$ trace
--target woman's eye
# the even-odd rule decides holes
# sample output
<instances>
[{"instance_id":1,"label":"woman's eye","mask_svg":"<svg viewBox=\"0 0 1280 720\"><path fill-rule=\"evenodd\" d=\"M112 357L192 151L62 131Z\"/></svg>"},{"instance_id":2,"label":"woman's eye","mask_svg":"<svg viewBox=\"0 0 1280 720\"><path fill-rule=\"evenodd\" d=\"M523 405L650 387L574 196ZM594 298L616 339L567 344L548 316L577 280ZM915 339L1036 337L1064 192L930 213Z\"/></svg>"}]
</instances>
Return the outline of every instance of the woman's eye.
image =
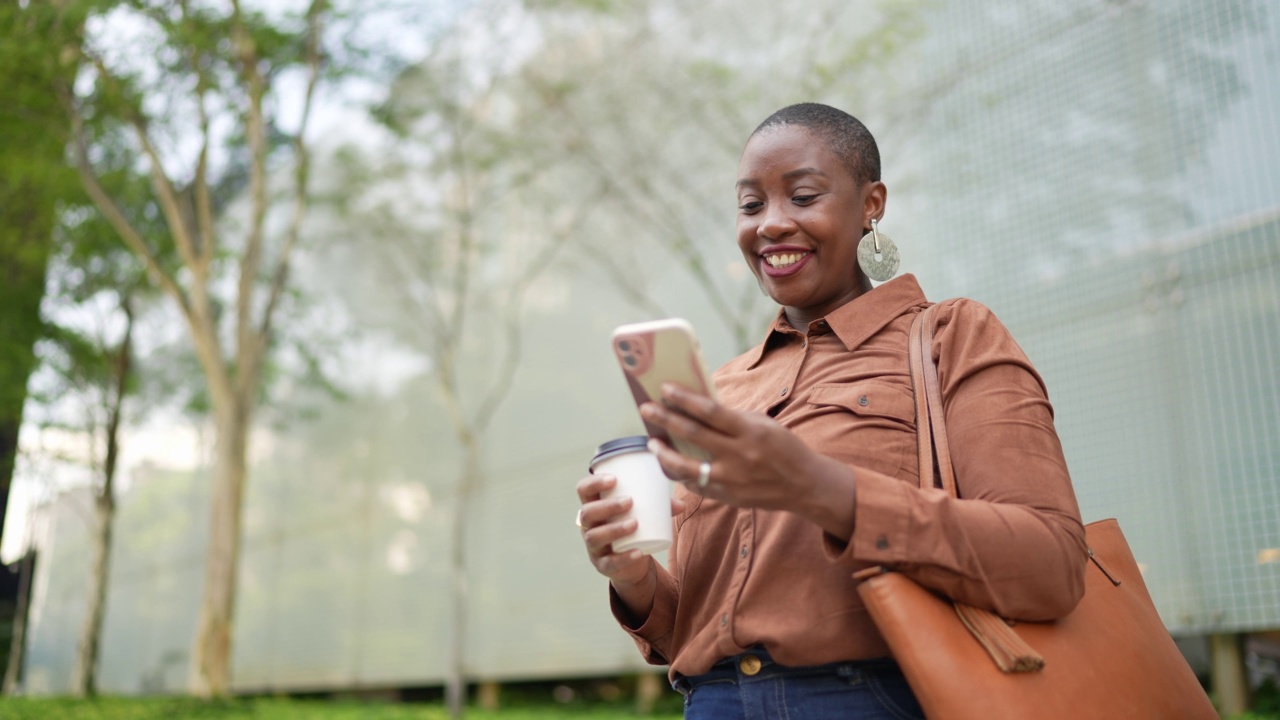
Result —
<instances>
[{"instance_id":1,"label":"woman's eye","mask_svg":"<svg viewBox=\"0 0 1280 720\"><path fill-rule=\"evenodd\" d=\"M748 201L739 205L739 210L749 213L757 210L764 204L759 201Z\"/></svg>"},{"instance_id":2,"label":"woman's eye","mask_svg":"<svg viewBox=\"0 0 1280 720\"><path fill-rule=\"evenodd\" d=\"M799 195L793 197L793 202L797 204L804 205L810 203L818 196L814 195Z\"/></svg>"}]
</instances>

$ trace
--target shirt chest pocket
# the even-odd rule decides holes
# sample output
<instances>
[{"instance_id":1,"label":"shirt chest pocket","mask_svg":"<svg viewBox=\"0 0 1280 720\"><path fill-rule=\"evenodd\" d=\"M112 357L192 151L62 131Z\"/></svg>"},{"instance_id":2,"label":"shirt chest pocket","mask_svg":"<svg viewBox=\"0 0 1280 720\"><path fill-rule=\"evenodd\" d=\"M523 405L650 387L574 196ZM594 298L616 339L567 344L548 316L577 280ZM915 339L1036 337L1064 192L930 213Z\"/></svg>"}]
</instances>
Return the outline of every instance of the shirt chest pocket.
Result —
<instances>
[{"instance_id":1,"label":"shirt chest pocket","mask_svg":"<svg viewBox=\"0 0 1280 720\"><path fill-rule=\"evenodd\" d=\"M909 388L882 381L862 381L848 384L826 384L815 386L809 395L805 411L794 429L812 447L825 454L857 467L872 469L891 476L915 478L916 464L915 408L913 396Z\"/></svg>"}]
</instances>

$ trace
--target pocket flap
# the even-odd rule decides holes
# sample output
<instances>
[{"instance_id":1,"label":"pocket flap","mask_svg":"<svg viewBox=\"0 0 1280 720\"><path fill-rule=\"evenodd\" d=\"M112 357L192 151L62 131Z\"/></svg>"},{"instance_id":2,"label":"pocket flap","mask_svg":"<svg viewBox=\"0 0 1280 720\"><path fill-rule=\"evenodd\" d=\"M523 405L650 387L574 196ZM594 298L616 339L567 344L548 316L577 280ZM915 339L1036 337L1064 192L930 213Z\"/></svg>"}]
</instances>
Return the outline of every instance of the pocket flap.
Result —
<instances>
[{"instance_id":1,"label":"pocket flap","mask_svg":"<svg viewBox=\"0 0 1280 720\"><path fill-rule=\"evenodd\" d=\"M821 406L838 406L858 415L890 417L914 425L915 410L913 397L909 389L883 382L873 381L864 381L856 383L821 385L815 387L807 400L811 404Z\"/></svg>"}]
</instances>

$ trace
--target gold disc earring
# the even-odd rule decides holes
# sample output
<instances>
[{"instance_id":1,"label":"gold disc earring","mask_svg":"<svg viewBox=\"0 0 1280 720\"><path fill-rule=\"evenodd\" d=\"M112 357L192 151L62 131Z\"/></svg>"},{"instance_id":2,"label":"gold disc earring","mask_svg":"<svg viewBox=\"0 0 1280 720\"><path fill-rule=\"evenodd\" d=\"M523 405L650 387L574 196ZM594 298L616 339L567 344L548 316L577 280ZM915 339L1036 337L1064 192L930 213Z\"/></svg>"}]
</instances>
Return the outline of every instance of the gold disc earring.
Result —
<instances>
[{"instance_id":1,"label":"gold disc earring","mask_svg":"<svg viewBox=\"0 0 1280 720\"><path fill-rule=\"evenodd\" d=\"M872 280L882 282L889 280L898 272L900 261L900 256L895 244L889 236L878 231L878 221L872 218L870 232L863 236L858 244L857 257L859 265L865 274Z\"/></svg>"}]
</instances>

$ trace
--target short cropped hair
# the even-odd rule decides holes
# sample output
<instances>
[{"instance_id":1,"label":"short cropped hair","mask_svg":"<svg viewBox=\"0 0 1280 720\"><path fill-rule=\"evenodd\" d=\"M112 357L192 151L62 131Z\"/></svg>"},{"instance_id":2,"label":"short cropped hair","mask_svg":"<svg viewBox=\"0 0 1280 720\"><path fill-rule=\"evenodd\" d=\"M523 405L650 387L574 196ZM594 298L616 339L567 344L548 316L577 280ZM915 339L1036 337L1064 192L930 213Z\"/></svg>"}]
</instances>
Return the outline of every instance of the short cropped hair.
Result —
<instances>
[{"instance_id":1,"label":"short cropped hair","mask_svg":"<svg viewBox=\"0 0 1280 720\"><path fill-rule=\"evenodd\" d=\"M877 144L873 136L863 123L853 116L839 109L819 103L801 103L785 107L775 112L762 122L752 133L752 137L769 128L791 125L805 128L820 136L843 163L859 185L872 181L880 180L880 158Z\"/></svg>"}]
</instances>

